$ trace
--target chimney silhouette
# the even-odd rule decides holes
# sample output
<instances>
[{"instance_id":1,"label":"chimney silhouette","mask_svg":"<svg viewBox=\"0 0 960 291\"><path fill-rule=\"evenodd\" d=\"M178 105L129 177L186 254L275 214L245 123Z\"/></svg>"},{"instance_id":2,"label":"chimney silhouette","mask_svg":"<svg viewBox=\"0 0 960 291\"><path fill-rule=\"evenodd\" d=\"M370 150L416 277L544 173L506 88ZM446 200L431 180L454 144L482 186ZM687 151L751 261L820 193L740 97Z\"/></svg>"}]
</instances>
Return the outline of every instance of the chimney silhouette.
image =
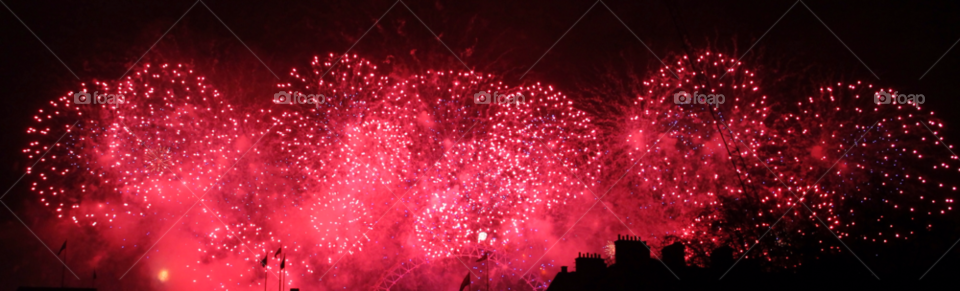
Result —
<instances>
[{"instance_id":1,"label":"chimney silhouette","mask_svg":"<svg viewBox=\"0 0 960 291\"><path fill-rule=\"evenodd\" d=\"M650 260L650 251L646 244L637 236L624 236L618 235L618 239L614 242L615 246L615 262L617 265L629 267L636 267L645 266Z\"/></svg>"},{"instance_id":2,"label":"chimney silhouette","mask_svg":"<svg viewBox=\"0 0 960 291\"><path fill-rule=\"evenodd\" d=\"M605 271L607 266L602 257L598 254L578 254L578 256L575 260L576 268L576 272L584 276L589 277L602 275Z\"/></svg>"},{"instance_id":3,"label":"chimney silhouette","mask_svg":"<svg viewBox=\"0 0 960 291\"><path fill-rule=\"evenodd\" d=\"M686 267L685 256L685 247L682 243L676 242L662 249L662 259L665 264L672 269L678 270Z\"/></svg>"}]
</instances>

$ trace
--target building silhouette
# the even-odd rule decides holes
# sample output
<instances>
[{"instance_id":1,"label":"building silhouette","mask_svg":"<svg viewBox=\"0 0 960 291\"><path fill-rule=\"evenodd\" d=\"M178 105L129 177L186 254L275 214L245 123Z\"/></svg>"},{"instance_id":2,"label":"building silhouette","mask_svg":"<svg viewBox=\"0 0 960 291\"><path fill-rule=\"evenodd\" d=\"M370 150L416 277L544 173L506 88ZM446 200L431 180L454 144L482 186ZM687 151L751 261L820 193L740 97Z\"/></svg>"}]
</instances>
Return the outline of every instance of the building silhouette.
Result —
<instances>
[{"instance_id":1,"label":"building silhouette","mask_svg":"<svg viewBox=\"0 0 960 291\"><path fill-rule=\"evenodd\" d=\"M763 269L757 259L741 258L742 254L728 246L721 246L711 251L705 267L691 266L686 260L686 246L678 242L662 248L659 256L653 255L647 244L637 236L619 236L614 243L615 249L613 264L608 265L603 256L593 253L578 253L573 271L564 265L551 282L547 291L586 290L785 290L918 290L941 289L945 282L951 286L957 282L956 274L960 274L960 255L954 255L922 280L916 279L925 269L919 269L913 274L873 274L857 256L843 252L834 253L816 252L807 253L806 260L794 267L772 266ZM793 255L799 255L800 251L794 251ZM880 280L880 276L891 279Z\"/></svg>"},{"instance_id":2,"label":"building silhouette","mask_svg":"<svg viewBox=\"0 0 960 291\"><path fill-rule=\"evenodd\" d=\"M582 290L703 290L717 286L721 277L727 282L742 284L745 277L755 284L769 280L791 279L776 274L761 273L758 265L753 260L745 259L740 261L734 269L729 269L735 262L733 249L729 247L720 247L711 252L709 268L688 266L685 258L686 246L678 242L663 248L660 256L651 256L651 248L637 236L618 236L615 245L614 263L608 266L600 254L579 253L575 261L575 270L571 272L567 266L563 266L551 283L547 291ZM752 284L742 285L748 289ZM757 280L762 275L767 278Z\"/></svg>"}]
</instances>

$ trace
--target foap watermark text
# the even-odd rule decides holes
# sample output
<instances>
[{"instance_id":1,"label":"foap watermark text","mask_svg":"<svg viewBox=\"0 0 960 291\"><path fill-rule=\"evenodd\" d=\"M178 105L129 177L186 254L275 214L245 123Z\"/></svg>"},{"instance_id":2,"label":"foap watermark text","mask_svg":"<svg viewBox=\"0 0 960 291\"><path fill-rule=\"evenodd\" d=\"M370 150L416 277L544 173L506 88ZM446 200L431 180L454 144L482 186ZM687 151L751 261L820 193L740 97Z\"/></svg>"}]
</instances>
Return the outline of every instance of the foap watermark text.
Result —
<instances>
[{"instance_id":1,"label":"foap watermark text","mask_svg":"<svg viewBox=\"0 0 960 291\"><path fill-rule=\"evenodd\" d=\"M925 96L922 94L898 94L898 90L892 93L881 91L876 93L874 97L875 104L915 104L919 105L925 103Z\"/></svg>"},{"instance_id":2,"label":"foap watermark text","mask_svg":"<svg viewBox=\"0 0 960 291\"><path fill-rule=\"evenodd\" d=\"M725 103L725 96L722 94L698 94L698 91L696 91L692 94L686 92L682 90L674 94L674 100L675 104L698 104L717 105Z\"/></svg>"},{"instance_id":3,"label":"foap watermark text","mask_svg":"<svg viewBox=\"0 0 960 291\"><path fill-rule=\"evenodd\" d=\"M285 91L281 91L274 94L273 102L277 104L310 104L317 105L322 104L326 101L326 97L322 94L303 94L298 91L290 92Z\"/></svg>"},{"instance_id":4,"label":"foap watermark text","mask_svg":"<svg viewBox=\"0 0 960 291\"><path fill-rule=\"evenodd\" d=\"M495 91L492 95L486 91L481 91L474 94L474 100L475 104L499 104L508 105L513 104L518 105L525 102L525 96L519 93L511 94L500 94Z\"/></svg>"},{"instance_id":5,"label":"foap watermark text","mask_svg":"<svg viewBox=\"0 0 960 291\"><path fill-rule=\"evenodd\" d=\"M88 92L80 92L74 93L74 104L121 104L125 103L125 97L120 94L98 94L98 90L92 93Z\"/></svg>"}]
</instances>

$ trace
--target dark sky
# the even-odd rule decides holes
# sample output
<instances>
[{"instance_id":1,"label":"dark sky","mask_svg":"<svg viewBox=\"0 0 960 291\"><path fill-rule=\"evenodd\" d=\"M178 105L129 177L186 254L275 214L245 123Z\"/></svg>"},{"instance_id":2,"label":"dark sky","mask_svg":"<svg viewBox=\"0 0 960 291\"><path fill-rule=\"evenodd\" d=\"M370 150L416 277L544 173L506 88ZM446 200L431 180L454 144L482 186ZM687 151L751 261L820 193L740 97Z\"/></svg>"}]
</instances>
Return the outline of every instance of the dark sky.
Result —
<instances>
[{"instance_id":1,"label":"dark sky","mask_svg":"<svg viewBox=\"0 0 960 291\"><path fill-rule=\"evenodd\" d=\"M523 80L539 80L573 93L579 81L604 82L591 77L604 66L656 67L656 56L685 53L685 39L692 49L710 48L739 55L754 46L744 59L783 70L803 70L815 80L856 80L899 88L901 93L925 94L929 106L948 122L947 140L960 137L954 129L960 120L952 111L960 107L954 86L960 73L960 47L946 53L960 38L960 2L952 1L783 1L604 1L623 24L601 3L585 14L596 1L409 1L405 3L422 18L417 19L400 3L351 50L369 58L392 59L413 69L439 67L464 68L430 32L437 34L471 68L517 79L535 63ZM149 49L141 62L172 61L191 63L229 93L246 94L270 91L278 75L286 74L291 67L307 63L312 55L346 51L393 4L394 0L327 2L287 1L205 1L183 16L195 1L4 1L0 22L0 87L3 91L0 119L4 133L0 149L0 186L5 190L16 182L30 163L21 152L27 142L25 131L37 109L85 81L117 79ZM5 210L0 210L3 247L0 258L17 261L30 260L31 264L17 264L12 272L0 266L0 279L25 277L24 273L58 265L51 255L38 245L35 238ZM33 199L22 182L3 200L19 213L27 212ZM960 233L937 234L935 258L958 237ZM26 217L27 224L41 228L42 217ZM60 246L59 238L42 237L49 244ZM35 285L39 279L20 279L16 282ZM624 25L625 23L653 52L649 51Z\"/></svg>"}]
</instances>

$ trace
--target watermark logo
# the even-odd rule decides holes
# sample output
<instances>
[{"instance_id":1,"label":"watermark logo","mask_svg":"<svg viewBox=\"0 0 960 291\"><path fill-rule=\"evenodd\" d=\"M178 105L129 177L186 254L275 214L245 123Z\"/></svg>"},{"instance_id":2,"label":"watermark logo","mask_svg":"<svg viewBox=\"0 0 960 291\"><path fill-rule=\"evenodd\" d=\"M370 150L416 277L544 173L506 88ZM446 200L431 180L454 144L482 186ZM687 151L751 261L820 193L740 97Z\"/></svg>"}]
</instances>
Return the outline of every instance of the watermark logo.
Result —
<instances>
[{"instance_id":1,"label":"watermark logo","mask_svg":"<svg viewBox=\"0 0 960 291\"><path fill-rule=\"evenodd\" d=\"M98 90L92 93L88 92L80 92L74 93L74 104L121 104L125 103L125 97L120 94L98 94Z\"/></svg>"},{"instance_id":2,"label":"watermark logo","mask_svg":"<svg viewBox=\"0 0 960 291\"><path fill-rule=\"evenodd\" d=\"M923 104L925 101L925 96L922 94L898 94L898 90L892 93L881 91L875 94L874 99L875 103L879 105L882 104Z\"/></svg>"},{"instance_id":3,"label":"watermark logo","mask_svg":"<svg viewBox=\"0 0 960 291\"><path fill-rule=\"evenodd\" d=\"M525 102L525 96L519 93L511 94L500 94L495 91L492 95L486 91L481 91L474 94L474 100L475 104L492 104L490 103L508 105L513 104L518 105Z\"/></svg>"},{"instance_id":4,"label":"watermark logo","mask_svg":"<svg viewBox=\"0 0 960 291\"><path fill-rule=\"evenodd\" d=\"M686 92L682 90L674 94L674 100L675 104L698 104L717 105L725 103L725 96L722 94L700 94L696 91L692 94Z\"/></svg>"},{"instance_id":5,"label":"watermark logo","mask_svg":"<svg viewBox=\"0 0 960 291\"><path fill-rule=\"evenodd\" d=\"M298 91L290 92L284 91L280 91L274 94L273 102L277 104L312 104L317 105L325 103L326 97L322 94L303 94Z\"/></svg>"}]
</instances>

